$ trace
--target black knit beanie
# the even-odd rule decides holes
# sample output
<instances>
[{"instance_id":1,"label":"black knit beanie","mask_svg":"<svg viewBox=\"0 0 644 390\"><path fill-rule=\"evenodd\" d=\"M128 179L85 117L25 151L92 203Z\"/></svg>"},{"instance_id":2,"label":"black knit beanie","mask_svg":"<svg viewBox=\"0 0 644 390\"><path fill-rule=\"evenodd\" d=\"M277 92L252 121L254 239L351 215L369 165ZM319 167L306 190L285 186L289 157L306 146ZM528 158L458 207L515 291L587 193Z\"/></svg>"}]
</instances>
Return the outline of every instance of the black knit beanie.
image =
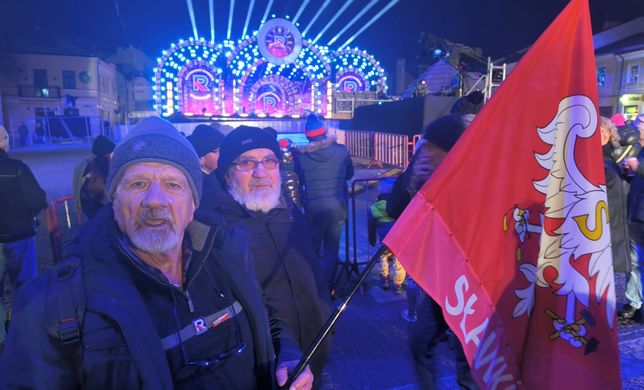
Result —
<instances>
[{"instance_id":1,"label":"black knit beanie","mask_svg":"<svg viewBox=\"0 0 644 390\"><path fill-rule=\"evenodd\" d=\"M466 125L459 115L446 115L437 119L432 122L425 128L423 138L447 152L450 150L457 141L465 129Z\"/></svg>"}]
</instances>

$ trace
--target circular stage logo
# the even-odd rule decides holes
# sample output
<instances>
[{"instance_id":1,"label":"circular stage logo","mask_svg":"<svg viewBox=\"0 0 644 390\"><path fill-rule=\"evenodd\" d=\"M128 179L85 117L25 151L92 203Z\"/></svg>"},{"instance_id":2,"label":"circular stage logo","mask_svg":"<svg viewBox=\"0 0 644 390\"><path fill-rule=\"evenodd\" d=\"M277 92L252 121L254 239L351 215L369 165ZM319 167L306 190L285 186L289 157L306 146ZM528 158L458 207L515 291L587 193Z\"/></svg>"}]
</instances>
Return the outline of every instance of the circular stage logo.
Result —
<instances>
[{"instance_id":1,"label":"circular stage logo","mask_svg":"<svg viewBox=\"0 0 644 390\"><path fill-rule=\"evenodd\" d=\"M302 39L301 34L295 25L288 20L276 18L269 21L264 24L259 31L258 36L258 42L260 53L270 62L279 65L293 63L299 55L302 48Z\"/></svg>"}]
</instances>

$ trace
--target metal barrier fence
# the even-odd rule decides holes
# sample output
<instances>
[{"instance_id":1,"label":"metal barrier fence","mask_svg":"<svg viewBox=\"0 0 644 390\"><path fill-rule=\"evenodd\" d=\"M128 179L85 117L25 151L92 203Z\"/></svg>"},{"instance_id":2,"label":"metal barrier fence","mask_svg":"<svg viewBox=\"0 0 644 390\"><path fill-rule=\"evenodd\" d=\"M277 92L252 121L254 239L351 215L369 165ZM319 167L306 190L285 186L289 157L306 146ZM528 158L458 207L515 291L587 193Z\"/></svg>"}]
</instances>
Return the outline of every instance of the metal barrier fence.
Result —
<instances>
[{"instance_id":1,"label":"metal barrier fence","mask_svg":"<svg viewBox=\"0 0 644 390\"><path fill-rule=\"evenodd\" d=\"M396 134L377 132L348 130L343 132L344 143L348 150L351 156L370 160L370 165L375 164L381 166L384 164L400 168L406 168L415 143L410 142L407 135ZM416 140L416 135L413 139Z\"/></svg>"},{"instance_id":2,"label":"metal barrier fence","mask_svg":"<svg viewBox=\"0 0 644 390\"><path fill-rule=\"evenodd\" d=\"M404 135L385 133L374 132L374 155L373 159L381 163L403 168L407 166L409 158L409 146L408 136Z\"/></svg>"},{"instance_id":3,"label":"metal barrier fence","mask_svg":"<svg viewBox=\"0 0 644 390\"><path fill-rule=\"evenodd\" d=\"M358 278L360 274L360 267L368 263L368 261L360 261L358 253L358 242L359 238L358 229L358 225L362 225L358 220L357 216L358 212L358 206L356 200L356 195L361 193L369 196L371 185L379 186L383 180L393 180L396 178L390 177L372 177L352 180L351 187L351 194L349 206L349 210L350 214L345 223L345 261L339 264L340 268L336 275L334 285L337 286L340 279L345 278L350 281L353 274ZM361 210L360 213L365 212L364 228L368 227L366 215L371 204L367 204L367 210Z\"/></svg>"},{"instance_id":4,"label":"metal barrier fence","mask_svg":"<svg viewBox=\"0 0 644 390\"><path fill-rule=\"evenodd\" d=\"M59 262L63 257L63 241L71 239L72 231L82 223L82 216L76 209L74 205L74 199L72 195L59 198L50 202L45 214L45 218L49 235L53 258L55 263ZM61 219L63 223L61 225Z\"/></svg>"},{"instance_id":5,"label":"metal barrier fence","mask_svg":"<svg viewBox=\"0 0 644 390\"><path fill-rule=\"evenodd\" d=\"M367 131L355 131L351 130L345 132L345 144L351 156L363 158L371 160L374 158L374 149L373 145L374 133Z\"/></svg>"}]
</instances>

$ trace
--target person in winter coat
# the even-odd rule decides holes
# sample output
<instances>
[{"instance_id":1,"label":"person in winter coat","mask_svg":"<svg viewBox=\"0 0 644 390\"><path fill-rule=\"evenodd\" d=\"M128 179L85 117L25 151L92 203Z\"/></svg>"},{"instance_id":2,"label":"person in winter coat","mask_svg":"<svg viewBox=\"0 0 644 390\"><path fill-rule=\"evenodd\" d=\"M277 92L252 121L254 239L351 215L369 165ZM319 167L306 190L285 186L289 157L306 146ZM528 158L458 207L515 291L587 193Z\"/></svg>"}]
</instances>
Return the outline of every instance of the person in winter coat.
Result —
<instances>
[{"instance_id":1,"label":"person in winter coat","mask_svg":"<svg viewBox=\"0 0 644 390\"><path fill-rule=\"evenodd\" d=\"M286 382L288 371L296 365L301 354L279 313L264 301L244 244L234 232L229 232L214 214L203 213L193 218L202 191L201 174L198 158L192 146L168 121L153 117L142 120L115 150L106 186L111 202L84 226L65 260L22 290L16 300L14 321L0 365L0 389L81 389L271 389ZM313 378L308 367L293 383L296 388L311 388Z\"/></svg>"},{"instance_id":2,"label":"person in winter coat","mask_svg":"<svg viewBox=\"0 0 644 390\"><path fill-rule=\"evenodd\" d=\"M386 210L390 217L397 219L402 213L413 197L440 165L449 151L462 134L471 119L466 115L457 115L453 114L441 117L430 123L424 130L423 138L417 145L417 149L409 165L403 173L397 178L388 201ZM411 323L409 343L413 355L415 368L422 389L432 389L436 388L437 361L435 357L437 346L445 337L449 329L443 315L440 305L433 300L428 294L422 293L418 298L417 305L416 322ZM476 389L477 387L471 375L469 366L460 343L454 342L457 377L457 383L461 389ZM447 257L444 261L450 261Z\"/></svg>"},{"instance_id":3,"label":"person in winter coat","mask_svg":"<svg viewBox=\"0 0 644 390\"><path fill-rule=\"evenodd\" d=\"M107 177L111 155L116 145L108 138L100 134L94 141L92 145L92 155L85 158L78 163L74 169L72 186L75 203L75 208L78 213L83 212L89 220L108 202L104 192L105 188L105 181Z\"/></svg>"},{"instance_id":4,"label":"person in winter coat","mask_svg":"<svg viewBox=\"0 0 644 390\"><path fill-rule=\"evenodd\" d=\"M310 144L298 148L296 156L296 169L301 183L305 216L315 228L315 247L318 253L322 270L328 290L332 293L335 274L339 260L339 247L343 226L347 217L347 210L348 194L347 181L353 177L354 169L352 161L348 151L345 146L337 143L337 139L333 136L328 136L324 124L312 113L307 118L305 133Z\"/></svg>"},{"instance_id":5,"label":"person in winter coat","mask_svg":"<svg viewBox=\"0 0 644 390\"><path fill-rule=\"evenodd\" d=\"M611 247L613 259L614 270L617 272L629 272L631 263L630 256L630 240L627 210L627 200L629 188L629 184L627 178L622 169L614 159L614 150L620 146L620 137L617 128L609 118L601 117L600 122L601 139L607 188L607 196L609 211L609 220L611 235Z\"/></svg>"},{"instance_id":6,"label":"person in winter coat","mask_svg":"<svg viewBox=\"0 0 644 390\"><path fill-rule=\"evenodd\" d=\"M631 185L628 198L628 206L631 244L632 248L631 257L631 268L627 276L625 296L628 301L618 315L619 322L644 322L644 316L642 312L642 307L644 303L643 284L642 276L644 275L644 114L640 114L633 123L632 127L639 132L639 143L642 148L637 157L630 157L623 160L622 166L630 180Z\"/></svg>"},{"instance_id":7,"label":"person in winter coat","mask_svg":"<svg viewBox=\"0 0 644 390\"><path fill-rule=\"evenodd\" d=\"M217 174L220 180L219 193L209 199L205 199L201 208L219 213L229 226L245 233L248 239L250 252L259 283L265 294L268 302L280 311L302 350L308 348L329 315L328 305L322 301L318 287L319 276L309 226L299 211L282 193L280 169L281 153L277 142L273 136L257 127L240 126L226 136L222 144ZM315 376L319 378L328 348L328 341L310 363Z\"/></svg>"},{"instance_id":8,"label":"person in winter coat","mask_svg":"<svg viewBox=\"0 0 644 390\"><path fill-rule=\"evenodd\" d=\"M8 277L11 288L14 293L28 281L36 277L38 270L35 239L37 223L36 217L46 206L46 196L44 191L40 186L29 168L24 162L8 157L9 143L8 134L4 127L0 126L0 351L5 338L5 321L7 316L4 305L4 293L5 279Z\"/></svg>"}]
</instances>

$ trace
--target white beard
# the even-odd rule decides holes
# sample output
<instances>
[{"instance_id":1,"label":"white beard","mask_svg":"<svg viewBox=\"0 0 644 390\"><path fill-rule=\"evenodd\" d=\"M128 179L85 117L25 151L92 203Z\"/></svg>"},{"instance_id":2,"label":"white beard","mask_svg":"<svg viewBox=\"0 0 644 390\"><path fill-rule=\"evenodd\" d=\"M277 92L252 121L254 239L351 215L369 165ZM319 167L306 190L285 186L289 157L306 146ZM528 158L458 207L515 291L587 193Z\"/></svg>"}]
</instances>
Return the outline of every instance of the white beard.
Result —
<instances>
[{"instance_id":1,"label":"white beard","mask_svg":"<svg viewBox=\"0 0 644 390\"><path fill-rule=\"evenodd\" d=\"M229 192L235 201L241 204L251 211L260 211L265 213L277 207L279 203L281 192L281 180L273 184L272 188L260 188L253 191L246 192L237 184L235 180L229 180Z\"/></svg>"},{"instance_id":2,"label":"white beard","mask_svg":"<svg viewBox=\"0 0 644 390\"><path fill-rule=\"evenodd\" d=\"M152 210L140 216L139 222L129 238L135 247L145 252L152 253L163 253L177 246L180 236L176 231L176 227L166 210ZM144 221L149 218L162 218L166 219L166 223L157 227L151 227L144 225Z\"/></svg>"}]
</instances>

